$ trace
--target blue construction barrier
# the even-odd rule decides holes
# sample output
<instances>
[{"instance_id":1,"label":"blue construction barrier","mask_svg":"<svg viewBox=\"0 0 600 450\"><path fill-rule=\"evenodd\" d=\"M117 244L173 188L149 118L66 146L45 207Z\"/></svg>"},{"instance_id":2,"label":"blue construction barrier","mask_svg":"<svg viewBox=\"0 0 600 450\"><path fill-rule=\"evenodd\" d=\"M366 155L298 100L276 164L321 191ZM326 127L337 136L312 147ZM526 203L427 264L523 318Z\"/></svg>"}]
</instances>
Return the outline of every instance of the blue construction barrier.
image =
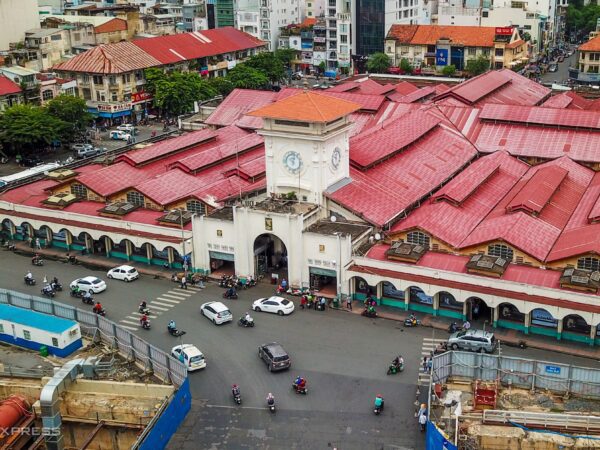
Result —
<instances>
[{"instance_id":1,"label":"blue construction barrier","mask_svg":"<svg viewBox=\"0 0 600 450\"><path fill-rule=\"evenodd\" d=\"M189 379L186 378L184 382L175 393L169 404L162 413L138 448L141 450L161 450L165 448L170 439L184 420L191 407L191 395L189 385Z\"/></svg>"},{"instance_id":2,"label":"blue construction barrier","mask_svg":"<svg viewBox=\"0 0 600 450\"><path fill-rule=\"evenodd\" d=\"M450 442L434 424L430 421L428 421L426 431L426 450L457 450L457 446Z\"/></svg>"}]
</instances>

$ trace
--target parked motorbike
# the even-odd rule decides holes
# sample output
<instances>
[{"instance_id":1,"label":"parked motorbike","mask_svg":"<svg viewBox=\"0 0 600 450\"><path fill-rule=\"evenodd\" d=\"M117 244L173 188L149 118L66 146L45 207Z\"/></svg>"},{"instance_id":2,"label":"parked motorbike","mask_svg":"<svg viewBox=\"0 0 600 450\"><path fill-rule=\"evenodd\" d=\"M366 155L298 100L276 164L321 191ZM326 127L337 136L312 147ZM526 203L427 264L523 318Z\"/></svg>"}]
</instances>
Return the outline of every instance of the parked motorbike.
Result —
<instances>
[{"instance_id":1,"label":"parked motorbike","mask_svg":"<svg viewBox=\"0 0 600 450\"><path fill-rule=\"evenodd\" d=\"M413 318L406 318L404 321L404 326L407 327L415 327L421 325L421 321L419 319Z\"/></svg>"},{"instance_id":2,"label":"parked motorbike","mask_svg":"<svg viewBox=\"0 0 600 450\"><path fill-rule=\"evenodd\" d=\"M31 263L35 266L43 266L44 264L44 263L43 259L38 257L39 258L32 258Z\"/></svg>"},{"instance_id":3,"label":"parked motorbike","mask_svg":"<svg viewBox=\"0 0 600 450\"><path fill-rule=\"evenodd\" d=\"M238 296L236 292L231 293L228 291L227 291L222 295L224 299L238 299Z\"/></svg>"},{"instance_id":4,"label":"parked motorbike","mask_svg":"<svg viewBox=\"0 0 600 450\"><path fill-rule=\"evenodd\" d=\"M42 296L43 295L50 298L54 298L55 294L54 290L49 286L46 286L41 289Z\"/></svg>"},{"instance_id":5,"label":"parked motorbike","mask_svg":"<svg viewBox=\"0 0 600 450\"><path fill-rule=\"evenodd\" d=\"M2 244L2 248L5 250L11 251L15 251L16 250L16 246L8 241L7 241Z\"/></svg>"},{"instance_id":6,"label":"parked motorbike","mask_svg":"<svg viewBox=\"0 0 600 450\"><path fill-rule=\"evenodd\" d=\"M306 386L302 387L299 387L297 384L293 383L292 386L294 391L298 394L302 394L306 395L307 393L307 388Z\"/></svg>"},{"instance_id":7,"label":"parked motorbike","mask_svg":"<svg viewBox=\"0 0 600 450\"><path fill-rule=\"evenodd\" d=\"M184 335L186 332L182 330L179 330L175 328L171 328L167 326L168 331L171 336L179 337Z\"/></svg>"},{"instance_id":8,"label":"parked motorbike","mask_svg":"<svg viewBox=\"0 0 600 450\"><path fill-rule=\"evenodd\" d=\"M252 317L251 316L249 320L247 320L243 317L240 317L239 322L238 320L238 325L245 327L254 327L254 321Z\"/></svg>"},{"instance_id":9,"label":"parked motorbike","mask_svg":"<svg viewBox=\"0 0 600 450\"><path fill-rule=\"evenodd\" d=\"M26 285L33 286L37 283L36 282L35 279L31 278L24 277L24 281Z\"/></svg>"}]
</instances>

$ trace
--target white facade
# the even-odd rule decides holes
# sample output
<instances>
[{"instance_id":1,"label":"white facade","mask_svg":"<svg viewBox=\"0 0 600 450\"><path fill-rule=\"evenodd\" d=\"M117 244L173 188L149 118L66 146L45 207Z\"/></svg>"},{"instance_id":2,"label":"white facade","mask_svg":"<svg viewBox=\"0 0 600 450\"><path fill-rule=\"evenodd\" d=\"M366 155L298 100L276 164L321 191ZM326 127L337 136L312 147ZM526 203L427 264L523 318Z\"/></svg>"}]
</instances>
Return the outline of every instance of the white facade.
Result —
<instances>
[{"instance_id":1,"label":"white facade","mask_svg":"<svg viewBox=\"0 0 600 450\"><path fill-rule=\"evenodd\" d=\"M236 14L236 27L268 43L268 50L276 50L279 39L280 28L292 24L300 23L301 10L299 0L239 0L237 3Z\"/></svg>"},{"instance_id":2,"label":"white facade","mask_svg":"<svg viewBox=\"0 0 600 450\"><path fill-rule=\"evenodd\" d=\"M432 14L430 2L426 2L422 0L385 0L385 32L386 36L390 28L394 24L405 24L409 25L416 24L430 24Z\"/></svg>"},{"instance_id":3,"label":"white facade","mask_svg":"<svg viewBox=\"0 0 600 450\"><path fill-rule=\"evenodd\" d=\"M543 28L544 23L541 19L542 14L523 9L511 8L510 5L503 7L496 7L488 11L487 17L482 17L481 22L481 26L499 27L514 26L527 33L531 36L531 43L533 47L533 52L537 53L542 42L545 46L549 41L549 35Z\"/></svg>"},{"instance_id":4,"label":"white facade","mask_svg":"<svg viewBox=\"0 0 600 450\"><path fill-rule=\"evenodd\" d=\"M9 43L23 41L25 35L25 31L31 29L40 27L38 8L37 0L2 0L0 3L0 50L9 50Z\"/></svg>"},{"instance_id":5,"label":"white facade","mask_svg":"<svg viewBox=\"0 0 600 450\"><path fill-rule=\"evenodd\" d=\"M301 18L303 21L306 18L316 18L325 14L326 4L328 0L301 0L300 4L300 8Z\"/></svg>"},{"instance_id":6,"label":"white facade","mask_svg":"<svg viewBox=\"0 0 600 450\"><path fill-rule=\"evenodd\" d=\"M464 8L461 6L455 6L447 3L439 4L437 25L476 26L481 26L481 8Z\"/></svg>"}]
</instances>

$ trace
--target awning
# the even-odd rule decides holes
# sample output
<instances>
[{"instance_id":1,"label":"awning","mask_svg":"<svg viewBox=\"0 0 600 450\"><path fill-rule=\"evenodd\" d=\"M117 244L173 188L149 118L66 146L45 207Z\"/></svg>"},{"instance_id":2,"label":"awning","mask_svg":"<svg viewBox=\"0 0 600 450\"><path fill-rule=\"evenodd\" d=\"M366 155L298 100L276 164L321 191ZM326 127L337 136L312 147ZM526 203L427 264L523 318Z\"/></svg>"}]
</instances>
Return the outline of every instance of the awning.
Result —
<instances>
[{"instance_id":1,"label":"awning","mask_svg":"<svg viewBox=\"0 0 600 450\"><path fill-rule=\"evenodd\" d=\"M322 276L335 277L337 276L337 272L334 270L320 268L314 267L309 267L309 271L311 274L322 275Z\"/></svg>"},{"instance_id":2,"label":"awning","mask_svg":"<svg viewBox=\"0 0 600 450\"><path fill-rule=\"evenodd\" d=\"M234 255L229 253L220 252L214 251L209 251L209 254L210 258L227 261L234 261L235 259Z\"/></svg>"}]
</instances>

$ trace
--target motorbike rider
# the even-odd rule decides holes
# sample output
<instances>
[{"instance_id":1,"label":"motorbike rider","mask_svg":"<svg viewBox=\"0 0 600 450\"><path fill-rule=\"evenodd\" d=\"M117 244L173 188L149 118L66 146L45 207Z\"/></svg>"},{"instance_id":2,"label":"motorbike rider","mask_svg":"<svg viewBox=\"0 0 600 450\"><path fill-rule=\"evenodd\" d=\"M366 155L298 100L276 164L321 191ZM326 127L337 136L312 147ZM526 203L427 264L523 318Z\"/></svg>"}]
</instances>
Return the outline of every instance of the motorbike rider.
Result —
<instances>
[{"instance_id":1,"label":"motorbike rider","mask_svg":"<svg viewBox=\"0 0 600 450\"><path fill-rule=\"evenodd\" d=\"M95 313L99 313L103 311L103 308L100 302L98 301L97 301L93 308L93 310ZM85 294L87 295L90 293L88 292Z\"/></svg>"},{"instance_id":2,"label":"motorbike rider","mask_svg":"<svg viewBox=\"0 0 600 450\"><path fill-rule=\"evenodd\" d=\"M449 328L449 332L452 333L456 332L458 329L457 323L456 322L452 322Z\"/></svg>"},{"instance_id":3,"label":"motorbike rider","mask_svg":"<svg viewBox=\"0 0 600 450\"><path fill-rule=\"evenodd\" d=\"M399 355L395 357L392 362L393 366L395 366L399 370L404 363L404 360L402 356L400 355Z\"/></svg>"},{"instance_id":4,"label":"motorbike rider","mask_svg":"<svg viewBox=\"0 0 600 450\"><path fill-rule=\"evenodd\" d=\"M32 263L36 263L39 259L41 259L38 253L35 253L32 258Z\"/></svg>"},{"instance_id":5,"label":"motorbike rider","mask_svg":"<svg viewBox=\"0 0 600 450\"><path fill-rule=\"evenodd\" d=\"M87 302L91 302L92 300L92 296L90 292L88 291L84 293L83 299ZM79 293L79 288L76 284L76 287L75 292L78 293Z\"/></svg>"},{"instance_id":6,"label":"motorbike rider","mask_svg":"<svg viewBox=\"0 0 600 450\"><path fill-rule=\"evenodd\" d=\"M383 409L384 405L384 401L383 397L379 394L377 394L374 403L375 408Z\"/></svg>"},{"instance_id":7,"label":"motorbike rider","mask_svg":"<svg viewBox=\"0 0 600 450\"><path fill-rule=\"evenodd\" d=\"M168 328L170 332L176 332L177 330L176 325L174 320L171 320L168 325Z\"/></svg>"},{"instance_id":8,"label":"motorbike rider","mask_svg":"<svg viewBox=\"0 0 600 450\"><path fill-rule=\"evenodd\" d=\"M144 312L144 315L147 308L147 303L144 299L139 305L139 308L140 312Z\"/></svg>"},{"instance_id":9,"label":"motorbike rider","mask_svg":"<svg viewBox=\"0 0 600 450\"><path fill-rule=\"evenodd\" d=\"M60 284L57 277L55 276L54 276L51 282L51 287L54 289L56 289Z\"/></svg>"},{"instance_id":10,"label":"motorbike rider","mask_svg":"<svg viewBox=\"0 0 600 450\"><path fill-rule=\"evenodd\" d=\"M375 314L375 309L373 305L369 305L367 309L369 315L370 314L372 315Z\"/></svg>"},{"instance_id":11,"label":"motorbike rider","mask_svg":"<svg viewBox=\"0 0 600 450\"><path fill-rule=\"evenodd\" d=\"M25 279L29 282L33 281L33 276L31 272L32 271L28 271L25 277Z\"/></svg>"},{"instance_id":12,"label":"motorbike rider","mask_svg":"<svg viewBox=\"0 0 600 450\"><path fill-rule=\"evenodd\" d=\"M409 322L414 326L417 325L417 319L415 315L414 314L410 314L408 318Z\"/></svg>"},{"instance_id":13,"label":"motorbike rider","mask_svg":"<svg viewBox=\"0 0 600 450\"><path fill-rule=\"evenodd\" d=\"M236 295L236 291L234 287L232 285L231 288L230 286L226 292L226 297L234 297L232 296Z\"/></svg>"},{"instance_id":14,"label":"motorbike rider","mask_svg":"<svg viewBox=\"0 0 600 450\"><path fill-rule=\"evenodd\" d=\"M269 406L274 405L275 402L274 397L272 393L268 393L268 395L266 399Z\"/></svg>"},{"instance_id":15,"label":"motorbike rider","mask_svg":"<svg viewBox=\"0 0 600 450\"><path fill-rule=\"evenodd\" d=\"M244 324L246 324L250 323L251 319L249 312L246 312L242 319Z\"/></svg>"},{"instance_id":16,"label":"motorbike rider","mask_svg":"<svg viewBox=\"0 0 600 450\"><path fill-rule=\"evenodd\" d=\"M234 398L241 395L239 387L235 384L232 387L232 394Z\"/></svg>"},{"instance_id":17,"label":"motorbike rider","mask_svg":"<svg viewBox=\"0 0 600 450\"><path fill-rule=\"evenodd\" d=\"M146 326L148 323L148 318L146 314L144 313L143 313L140 319L140 323L142 327Z\"/></svg>"}]
</instances>

